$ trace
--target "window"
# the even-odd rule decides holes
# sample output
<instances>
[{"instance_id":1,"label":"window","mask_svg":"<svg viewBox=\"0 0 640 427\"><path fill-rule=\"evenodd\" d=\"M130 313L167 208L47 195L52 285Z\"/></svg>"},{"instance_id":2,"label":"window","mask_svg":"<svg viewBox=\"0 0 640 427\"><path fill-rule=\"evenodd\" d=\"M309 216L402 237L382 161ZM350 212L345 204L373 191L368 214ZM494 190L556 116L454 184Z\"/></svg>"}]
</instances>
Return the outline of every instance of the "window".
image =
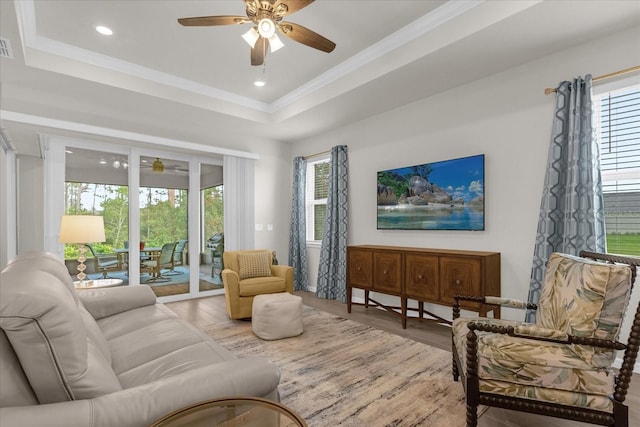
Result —
<instances>
[{"instance_id":1,"label":"window","mask_svg":"<svg viewBox=\"0 0 640 427\"><path fill-rule=\"evenodd\" d=\"M328 181L330 169L330 160L327 158L307 163L306 192L306 211L307 241L321 242L322 238L324 223L326 215L326 210L328 191Z\"/></svg>"},{"instance_id":2,"label":"window","mask_svg":"<svg viewBox=\"0 0 640 427\"><path fill-rule=\"evenodd\" d=\"M634 86L595 95L595 106L597 138L600 149L601 172L602 176L607 246L607 252L628 255L640 255L640 87Z\"/></svg>"}]
</instances>

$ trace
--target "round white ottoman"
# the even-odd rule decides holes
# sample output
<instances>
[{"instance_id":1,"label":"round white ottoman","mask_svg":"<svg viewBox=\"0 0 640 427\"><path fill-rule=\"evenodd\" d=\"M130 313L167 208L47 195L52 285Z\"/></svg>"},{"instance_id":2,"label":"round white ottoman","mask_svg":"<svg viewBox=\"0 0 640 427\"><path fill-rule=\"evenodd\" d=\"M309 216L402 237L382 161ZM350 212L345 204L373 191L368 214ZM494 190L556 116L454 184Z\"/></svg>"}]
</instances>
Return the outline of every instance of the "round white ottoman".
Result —
<instances>
[{"instance_id":1,"label":"round white ottoman","mask_svg":"<svg viewBox=\"0 0 640 427\"><path fill-rule=\"evenodd\" d=\"M303 333L302 306L302 298L291 294L287 292L282 293L266 294L258 295L254 297L252 309L252 329L255 334L262 339L267 340L275 340L299 335Z\"/></svg>"}]
</instances>

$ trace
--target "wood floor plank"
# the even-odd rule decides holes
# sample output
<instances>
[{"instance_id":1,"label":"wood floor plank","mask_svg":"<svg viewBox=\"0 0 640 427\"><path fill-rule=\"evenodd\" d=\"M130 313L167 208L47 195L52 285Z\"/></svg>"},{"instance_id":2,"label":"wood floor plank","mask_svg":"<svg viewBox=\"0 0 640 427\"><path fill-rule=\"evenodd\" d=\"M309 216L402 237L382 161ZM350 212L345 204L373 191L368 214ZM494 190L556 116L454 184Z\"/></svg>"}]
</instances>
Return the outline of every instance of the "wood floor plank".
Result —
<instances>
[{"instance_id":1,"label":"wood floor plank","mask_svg":"<svg viewBox=\"0 0 640 427\"><path fill-rule=\"evenodd\" d=\"M295 292L303 298L303 304L394 334L446 350L451 352L451 332L449 327L429 321L414 319L408 319L407 328L403 329L399 318L380 309L357 306L352 306L352 313L347 313L347 305L336 301L318 298L311 292ZM202 330L212 324L227 319L224 296L214 296L210 297L167 303L167 306L179 316ZM479 427L530 427L534 426L557 427L575 427L590 426L590 424L575 422L537 415L495 408L491 408L479 418ZM629 407L629 426L640 426L640 375L635 374L632 380L626 403Z\"/></svg>"}]
</instances>

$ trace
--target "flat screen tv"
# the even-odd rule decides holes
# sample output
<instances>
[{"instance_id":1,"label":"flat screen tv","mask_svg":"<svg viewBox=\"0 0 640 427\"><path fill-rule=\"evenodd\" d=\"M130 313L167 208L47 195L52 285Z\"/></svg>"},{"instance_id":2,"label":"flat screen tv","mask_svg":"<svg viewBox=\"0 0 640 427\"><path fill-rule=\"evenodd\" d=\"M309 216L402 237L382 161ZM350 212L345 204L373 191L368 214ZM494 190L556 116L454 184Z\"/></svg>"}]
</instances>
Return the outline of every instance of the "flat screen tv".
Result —
<instances>
[{"instance_id":1,"label":"flat screen tv","mask_svg":"<svg viewBox=\"0 0 640 427\"><path fill-rule=\"evenodd\" d=\"M473 156L417 165L377 172L377 230L484 230L484 155Z\"/></svg>"}]
</instances>

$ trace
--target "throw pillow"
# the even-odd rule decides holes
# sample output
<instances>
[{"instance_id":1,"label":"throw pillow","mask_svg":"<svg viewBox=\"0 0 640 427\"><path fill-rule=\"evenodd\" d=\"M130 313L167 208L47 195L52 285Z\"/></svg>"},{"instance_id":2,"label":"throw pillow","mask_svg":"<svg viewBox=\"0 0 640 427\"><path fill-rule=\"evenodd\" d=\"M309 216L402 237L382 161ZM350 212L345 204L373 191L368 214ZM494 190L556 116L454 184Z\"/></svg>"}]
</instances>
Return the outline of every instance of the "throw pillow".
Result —
<instances>
[{"instance_id":1,"label":"throw pillow","mask_svg":"<svg viewBox=\"0 0 640 427\"><path fill-rule=\"evenodd\" d=\"M266 277L271 276L271 252L243 253L238 254L239 270L239 277L241 280L249 278L260 277Z\"/></svg>"}]
</instances>

